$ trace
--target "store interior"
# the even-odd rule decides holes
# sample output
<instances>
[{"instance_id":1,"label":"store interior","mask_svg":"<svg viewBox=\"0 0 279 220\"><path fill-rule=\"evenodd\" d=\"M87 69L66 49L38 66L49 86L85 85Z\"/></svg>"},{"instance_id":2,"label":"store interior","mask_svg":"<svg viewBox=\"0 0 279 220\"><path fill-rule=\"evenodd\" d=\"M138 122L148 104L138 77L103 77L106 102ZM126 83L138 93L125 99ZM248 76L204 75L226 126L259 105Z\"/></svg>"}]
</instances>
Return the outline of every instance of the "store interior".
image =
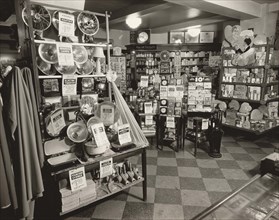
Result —
<instances>
[{"instance_id":1,"label":"store interior","mask_svg":"<svg viewBox=\"0 0 279 220\"><path fill-rule=\"evenodd\" d=\"M0 219L6 220L27 219L53 219L76 220L113 219L279 219L279 20L279 0L249 0L237 1L201 0L197 1L167 0L60 0L13 0L1 2L0 17L0 182Z\"/></svg>"}]
</instances>

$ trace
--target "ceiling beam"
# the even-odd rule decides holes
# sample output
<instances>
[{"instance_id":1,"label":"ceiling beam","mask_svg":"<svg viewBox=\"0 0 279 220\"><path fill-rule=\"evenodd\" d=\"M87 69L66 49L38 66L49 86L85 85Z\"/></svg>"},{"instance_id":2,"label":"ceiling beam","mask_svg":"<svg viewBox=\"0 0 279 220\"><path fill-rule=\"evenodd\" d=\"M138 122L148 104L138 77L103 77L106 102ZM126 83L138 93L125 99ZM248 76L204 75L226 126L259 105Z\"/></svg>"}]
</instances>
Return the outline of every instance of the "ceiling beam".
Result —
<instances>
[{"instance_id":1,"label":"ceiling beam","mask_svg":"<svg viewBox=\"0 0 279 220\"><path fill-rule=\"evenodd\" d=\"M134 4L120 10L115 11L111 16L110 21L110 25L118 24L119 23L124 22L129 15L137 15L142 16L147 15L159 10L163 10L171 7L173 5L169 3L162 2L162 4L154 3L151 2L145 3Z\"/></svg>"},{"instance_id":2,"label":"ceiling beam","mask_svg":"<svg viewBox=\"0 0 279 220\"><path fill-rule=\"evenodd\" d=\"M277 3L272 3L268 5L269 11L270 12L278 12L279 10L279 2L275 2Z\"/></svg>"},{"instance_id":3,"label":"ceiling beam","mask_svg":"<svg viewBox=\"0 0 279 220\"><path fill-rule=\"evenodd\" d=\"M258 3L250 0L243 0L241 1L233 0L182 0L165 0L165 1L176 4L195 8L212 13L229 17L236 19L250 19L258 17L261 17L262 13L262 8L261 4Z\"/></svg>"},{"instance_id":4,"label":"ceiling beam","mask_svg":"<svg viewBox=\"0 0 279 220\"><path fill-rule=\"evenodd\" d=\"M160 33L172 31L172 30L185 29L188 27L193 26L200 25L202 26L211 24L216 23L222 22L227 20L227 17L219 16L211 16L213 17L208 17L206 18L189 20L184 22L179 23L165 26L154 28L152 28L152 33Z\"/></svg>"}]
</instances>

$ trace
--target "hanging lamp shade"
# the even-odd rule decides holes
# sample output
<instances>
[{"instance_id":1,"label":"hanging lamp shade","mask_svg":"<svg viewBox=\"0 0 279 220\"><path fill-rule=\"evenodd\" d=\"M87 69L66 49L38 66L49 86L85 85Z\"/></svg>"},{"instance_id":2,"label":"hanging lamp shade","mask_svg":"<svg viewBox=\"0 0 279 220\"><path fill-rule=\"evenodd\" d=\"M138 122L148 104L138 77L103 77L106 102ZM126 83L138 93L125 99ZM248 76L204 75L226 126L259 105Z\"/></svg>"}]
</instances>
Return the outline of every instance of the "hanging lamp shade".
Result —
<instances>
[{"instance_id":1,"label":"hanging lamp shade","mask_svg":"<svg viewBox=\"0 0 279 220\"><path fill-rule=\"evenodd\" d=\"M93 57L100 58L104 58L105 57L104 52L102 47L97 47L99 46L95 47L93 54Z\"/></svg>"}]
</instances>

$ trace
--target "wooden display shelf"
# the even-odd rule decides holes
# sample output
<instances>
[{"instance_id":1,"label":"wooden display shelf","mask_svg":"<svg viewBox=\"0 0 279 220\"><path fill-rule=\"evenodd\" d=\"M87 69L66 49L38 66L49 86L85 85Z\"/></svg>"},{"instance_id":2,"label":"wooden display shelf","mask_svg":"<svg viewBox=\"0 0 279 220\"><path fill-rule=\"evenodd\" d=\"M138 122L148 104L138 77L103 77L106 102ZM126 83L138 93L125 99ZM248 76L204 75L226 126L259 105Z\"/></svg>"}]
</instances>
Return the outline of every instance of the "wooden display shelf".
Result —
<instances>
[{"instance_id":1,"label":"wooden display shelf","mask_svg":"<svg viewBox=\"0 0 279 220\"><path fill-rule=\"evenodd\" d=\"M123 185L123 187L122 188L115 191L107 194L103 196L99 197L96 198L89 201L85 203L83 203L76 207L72 209L68 210L64 212L61 212L59 213L60 215L61 216L76 210L91 204L108 197L117 193L124 190L129 188L135 185L144 181L144 178L143 177L140 179L130 183L127 185Z\"/></svg>"},{"instance_id":2,"label":"wooden display shelf","mask_svg":"<svg viewBox=\"0 0 279 220\"><path fill-rule=\"evenodd\" d=\"M111 44L107 45L108 44L99 44L89 43L85 43L69 42L62 42L56 41L40 40L34 40L35 43L40 44L53 44L60 43L74 45L86 46L95 47L103 47L112 46Z\"/></svg>"},{"instance_id":3,"label":"wooden display shelf","mask_svg":"<svg viewBox=\"0 0 279 220\"><path fill-rule=\"evenodd\" d=\"M181 57L181 59L188 59L201 58L201 59L204 58L209 58L209 56L200 57L194 56L190 56L192 57Z\"/></svg>"},{"instance_id":4,"label":"wooden display shelf","mask_svg":"<svg viewBox=\"0 0 279 220\"><path fill-rule=\"evenodd\" d=\"M264 86L262 82L261 84L259 83L251 83L237 82L226 82L222 81L222 84L235 85L242 85L253 86L257 86L261 87Z\"/></svg>"},{"instance_id":5,"label":"wooden display shelf","mask_svg":"<svg viewBox=\"0 0 279 220\"><path fill-rule=\"evenodd\" d=\"M209 64L190 64L186 65L181 65L181 67L194 66L207 66Z\"/></svg>"},{"instance_id":6,"label":"wooden display shelf","mask_svg":"<svg viewBox=\"0 0 279 220\"><path fill-rule=\"evenodd\" d=\"M278 129L279 127L279 126L276 126L269 129L267 129L263 131L255 130L247 129L242 127L238 127L236 126L230 125L223 123L222 125L226 127L240 130L252 133L258 135L266 133L272 130Z\"/></svg>"},{"instance_id":7,"label":"wooden display shelf","mask_svg":"<svg viewBox=\"0 0 279 220\"><path fill-rule=\"evenodd\" d=\"M267 102L263 100L257 100L243 99L231 97L225 97L221 96L220 98L219 96L219 99L228 100L232 100L233 99L241 102L245 102L258 103Z\"/></svg>"},{"instance_id":8,"label":"wooden display shelf","mask_svg":"<svg viewBox=\"0 0 279 220\"><path fill-rule=\"evenodd\" d=\"M264 65L250 66L252 65L248 66L223 66L221 67L226 68L241 69L252 69L261 68L265 68L265 66Z\"/></svg>"}]
</instances>

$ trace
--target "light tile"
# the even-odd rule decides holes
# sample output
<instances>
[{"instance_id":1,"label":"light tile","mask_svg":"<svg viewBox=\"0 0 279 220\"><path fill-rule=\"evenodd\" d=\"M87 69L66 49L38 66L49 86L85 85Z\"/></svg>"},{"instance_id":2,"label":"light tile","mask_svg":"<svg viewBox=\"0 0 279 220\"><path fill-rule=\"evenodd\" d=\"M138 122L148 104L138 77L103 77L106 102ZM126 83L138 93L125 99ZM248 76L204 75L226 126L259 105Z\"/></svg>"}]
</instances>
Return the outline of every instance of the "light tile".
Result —
<instances>
[{"instance_id":1,"label":"light tile","mask_svg":"<svg viewBox=\"0 0 279 220\"><path fill-rule=\"evenodd\" d=\"M260 162L261 160L262 159L268 155L264 154L250 154L251 157L256 161Z\"/></svg>"},{"instance_id":2,"label":"light tile","mask_svg":"<svg viewBox=\"0 0 279 220\"><path fill-rule=\"evenodd\" d=\"M258 148L260 147L256 144L252 142L246 142L248 141L242 142L244 141L238 141L238 144L244 148L245 149L246 148L250 148L248 147L253 148Z\"/></svg>"},{"instance_id":3,"label":"light tile","mask_svg":"<svg viewBox=\"0 0 279 220\"><path fill-rule=\"evenodd\" d=\"M147 157L158 157L158 151L156 150L149 150L145 151L147 152Z\"/></svg>"},{"instance_id":4,"label":"light tile","mask_svg":"<svg viewBox=\"0 0 279 220\"><path fill-rule=\"evenodd\" d=\"M157 163L159 166L175 166L176 168L177 164L176 158L158 158Z\"/></svg>"},{"instance_id":5,"label":"light tile","mask_svg":"<svg viewBox=\"0 0 279 220\"><path fill-rule=\"evenodd\" d=\"M199 168L195 167L178 167L178 175L181 177L186 177L201 178L201 174Z\"/></svg>"},{"instance_id":6,"label":"light tile","mask_svg":"<svg viewBox=\"0 0 279 220\"><path fill-rule=\"evenodd\" d=\"M254 161L236 161L240 168L244 170L250 170L256 168L259 164L258 162Z\"/></svg>"},{"instance_id":7,"label":"light tile","mask_svg":"<svg viewBox=\"0 0 279 220\"><path fill-rule=\"evenodd\" d=\"M225 147L229 153L248 153L241 147Z\"/></svg>"},{"instance_id":8,"label":"light tile","mask_svg":"<svg viewBox=\"0 0 279 220\"><path fill-rule=\"evenodd\" d=\"M122 219L122 217L126 202L122 201L106 200L108 201L105 201L96 206L95 210L92 216L92 218L105 219Z\"/></svg>"},{"instance_id":9,"label":"light tile","mask_svg":"<svg viewBox=\"0 0 279 220\"><path fill-rule=\"evenodd\" d=\"M212 159L197 159L197 163L199 167L206 168L218 168L218 165L216 161Z\"/></svg>"},{"instance_id":10,"label":"light tile","mask_svg":"<svg viewBox=\"0 0 279 220\"><path fill-rule=\"evenodd\" d=\"M178 152L175 152L176 156L176 158L180 158L191 159L195 159L194 155L190 153L189 152L184 150L185 151L182 150Z\"/></svg>"},{"instance_id":11,"label":"light tile","mask_svg":"<svg viewBox=\"0 0 279 220\"><path fill-rule=\"evenodd\" d=\"M207 207L211 205L210 198L209 200L208 194L206 191L190 190L181 190L182 203L183 205L196 206L200 206Z\"/></svg>"},{"instance_id":12,"label":"light tile","mask_svg":"<svg viewBox=\"0 0 279 220\"><path fill-rule=\"evenodd\" d=\"M180 188L179 177L169 176L156 176L156 183L155 187L158 188L163 188L178 189Z\"/></svg>"},{"instance_id":13,"label":"light tile","mask_svg":"<svg viewBox=\"0 0 279 220\"><path fill-rule=\"evenodd\" d=\"M232 157L236 160L249 161L254 161L253 157L249 156L251 155L240 153L231 153Z\"/></svg>"},{"instance_id":14,"label":"light tile","mask_svg":"<svg viewBox=\"0 0 279 220\"><path fill-rule=\"evenodd\" d=\"M157 166L155 165L147 165L147 175L156 175L157 171Z\"/></svg>"},{"instance_id":15,"label":"light tile","mask_svg":"<svg viewBox=\"0 0 279 220\"><path fill-rule=\"evenodd\" d=\"M127 200L127 201L132 202L154 203L155 199L155 188L147 188L147 197L146 201L143 201L143 191L142 187L136 186L134 186L130 188L129 193Z\"/></svg>"},{"instance_id":16,"label":"light tile","mask_svg":"<svg viewBox=\"0 0 279 220\"><path fill-rule=\"evenodd\" d=\"M223 153L221 148L221 151L222 157L218 158L215 158L215 160L234 160L234 159L230 153Z\"/></svg>"},{"instance_id":17,"label":"light tile","mask_svg":"<svg viewBox=\"0 0 279 220\"><path fill-rule=\"evenodd\" d=\"M245 172L243 170L239 169L221 169L221 170L223 174L226 179L232 179L243 180L247 180L249 179Z\"/></svg>"},{"instance_id":18,"label":"light tile","mask_svg":"<svg viewBox=\"0 0 279 220\"><path fill-rule=\"evenodd\" d=\"M183 208L181 205L174 205L158 204L154 204L154 212L153 219L168 219L166 220L175 219L184 219Z\"/></svg>"},{"instance_id":19,"label":"light tile","mask_svg":"<svg viewBox=\"0 0 279 220\"><path fill-rule=\"evenodd\" d=\"M203 180L205 187L207 191L224 192L230 192L231 190L230 185L229 185L227 180L223 179L208 178L204 178Z\"/></svg>"}]
</instances>

